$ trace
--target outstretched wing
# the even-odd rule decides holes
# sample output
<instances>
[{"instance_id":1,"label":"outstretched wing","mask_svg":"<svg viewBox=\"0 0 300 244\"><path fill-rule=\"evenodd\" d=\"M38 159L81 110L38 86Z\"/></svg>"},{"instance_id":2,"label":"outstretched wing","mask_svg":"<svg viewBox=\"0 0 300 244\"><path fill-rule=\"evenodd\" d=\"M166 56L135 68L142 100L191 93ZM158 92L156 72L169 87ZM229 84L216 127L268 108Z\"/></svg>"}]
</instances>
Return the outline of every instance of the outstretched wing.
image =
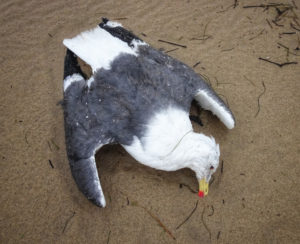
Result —
<instances>
[{"instance_id":1,"label":"outstretched wing","mask_svg":"<svg viewBox=\"0 0 300 244\"><path fill-rule=\"evenodd\" d=\"M67 152L71 170L73 177L78 187L83 194L95 204L101 207L105 207L106 204L99 178L95 161L95 155L96 151L109 142L113 142L103 132L102 128L89 117L92 117L89 110L87 92L87 82L77 62L77 57L69 50L67 50L65 59L64 72L64 100L63 105L64 109L65 129Z\"/></svg>"},{"instance_id":2,"label":"outstretched wing","mask_svg":"<svg viewBox=\"0 0 300 244\"><path fill-rule=\"evenodd\" d=\"M128 114L126 108L120 104L118 91L110 88L103 83L96 76L105 71L110 70L112 62L121 55L127 54L135 56L138 56L138 47L141 45L147 45L132 33L124 29L120 24L103 19L102 23L94 29L83 32L73 38L64 40L63 43L68 48L65 63L64 100L66 142L72 174L79 188L84 194L88 198L99 206L105 207L105 201L97 172L94 155L97 150L105 144L124 141L121 137L126 137L126 133L122 133L112 138L111 134L118 134L120 127L125 126ZM94 74L88 81L84 79L76 58L75 54L92 67ZM94 121L90 118L94 116Z\"/></svg>"},{"instance_id":3,"label":"outstretched wing","mask_svg":"<svg viewBox=\"0 0 300 244\"><path fill-rule=\"evenodd\" d=\"M199 77L194 85L195 86L194 99L197 100L201 107L205 109L210 111L220 119L228 129L230 129L234 128L235 124L235 119L233 114L230 109L224 102L208 84Z\"/></svg>"}]
</instances>

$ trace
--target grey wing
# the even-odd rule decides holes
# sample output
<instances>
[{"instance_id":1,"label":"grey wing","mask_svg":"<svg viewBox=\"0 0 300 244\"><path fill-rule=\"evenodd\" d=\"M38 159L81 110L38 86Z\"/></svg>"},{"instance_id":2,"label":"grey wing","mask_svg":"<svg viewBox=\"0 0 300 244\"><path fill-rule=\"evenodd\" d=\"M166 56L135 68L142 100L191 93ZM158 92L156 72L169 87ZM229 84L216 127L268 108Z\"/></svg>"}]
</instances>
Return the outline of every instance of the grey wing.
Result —
<instances>
[{"instance_id":1,"label":"grey wing","mask_svg":"<svg viewBox=\"0 0 300 244\"><path fill-rule=\"evenodd\" d=\"M73 177L79 189L87 198L100 207L105 207L106 204L99 178L95 161L95 155L96 151L109 142L113 141L105 135L101 127L95 121L91 120L89 110L87 105L88 99L87 95L86 82L79 66L78 65L76 56L68 49L65 58L64 79L64 100L63 104L64 110L65 130L67 153Z\"/></svg>"},{"instance_id":2,"label":"grey wing","mask_svg":"<svg viewBox=\"0 0 300 244\"><path fill-rule=\"evenodd\" d=\"M235 119L233 114L229 108L210 86L199 76L190 68L186 65L181 62L166 55L156 51L152 49L148 49L152 52L150 57L153 57L161 63L165 70L162 72L163 76L168 77L164 79L173 84L173 89L172 93L179 99L181 96L183 100L180 102L183 104L187 103L189 108L192 99L197 100L201 107L212 112L214 114L223 122L228 129L232 129L235 125Z\"/></svg>"},{"instance_id":3,"label":"grey wing","mask_svg":"<svg viewBox=\"0 0 300 244\"><path fill-rule=\"evenodd\" d=\"M187 109L189 109L192 99L197 100L201 107L212 112L214 114L225 124L227 128L232 129L235 125L235 120L233 114L229 108L210 86L189 67L181 62L165 54L150 47L141 47L140 50L143 59L141 65L145 71L150 70L148 74L157 87L160 87L162 91L167 90L171 93L171 96ZM164 88L163 84L173 84Z\"/></svg>"},{"instance_id":4,"label":"grey wing","mask_svg":"<svg viewBox=\"0 0 300 244\"><path fill-rule=\"evenodd\" d=\"M200 105L203 108L210 111L220 119L228 129L230 129L234 128L235 124L235 119L233 114L231 110L209 85L202 79L202 78L198 77L197 78L193 85L194 87L194 93L193 91L194 98Z\"/></svg>"}]
</instances>

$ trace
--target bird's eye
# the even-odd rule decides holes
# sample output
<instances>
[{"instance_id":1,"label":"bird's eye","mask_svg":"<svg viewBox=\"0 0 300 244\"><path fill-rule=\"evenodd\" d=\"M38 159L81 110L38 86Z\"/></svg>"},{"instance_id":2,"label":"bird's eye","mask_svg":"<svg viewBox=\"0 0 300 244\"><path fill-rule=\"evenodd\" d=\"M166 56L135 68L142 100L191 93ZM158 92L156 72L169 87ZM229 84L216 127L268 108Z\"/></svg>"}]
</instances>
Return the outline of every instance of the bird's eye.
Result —
<instances>
[{"instance_id":1,"label":"bird's eye","mask_svg":"<svg viewBox=\"0 0 300 244\"><path fill-rule=\"evenodd\" d=\"M213 170L214 168L214 166L212 166L211 165L210 170Z\"/></svg>"}]
</instances>

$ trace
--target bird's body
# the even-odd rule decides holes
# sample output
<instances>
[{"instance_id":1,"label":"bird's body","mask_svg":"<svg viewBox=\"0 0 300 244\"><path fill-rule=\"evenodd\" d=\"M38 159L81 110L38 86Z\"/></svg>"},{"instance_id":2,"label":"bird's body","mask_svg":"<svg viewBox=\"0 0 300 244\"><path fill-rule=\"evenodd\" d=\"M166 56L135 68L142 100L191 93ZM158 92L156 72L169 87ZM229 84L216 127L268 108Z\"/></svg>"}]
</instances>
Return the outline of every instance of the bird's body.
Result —
<instances>
[{"instance_id":1,"label":"bird's body","mask_svg":"<svg viewBox=\"0 0 300 244\"><path fill-rule=\"evenodd\" d=\"M198 179L205 177L207 181L218 165L219 151L218 146L213 139L200 134L194 133L189 118L189 111L192 100L196 99L203 108L210 110L219 117L228 128L233 128L235 122L232 114L229 109L210 87L187 66L179 61L154 49L118 24L105 20L100 26L91 31L85 32L72 39L67 39L63 42L68 48L65 63L64 96L65 126L67 151L73 176L81 191L90 199L99 206L105 206L105 201L98 176L94 158L95 152L105 144L119 143L138 161L146 165L157 169L171 171L187 167L195 171ZM73 52L91 65L94 73L90 80L85 80ZM207 168L204 161L211 159L210 165L214 170L206 172Z\"/></svg>"}]
</instances>

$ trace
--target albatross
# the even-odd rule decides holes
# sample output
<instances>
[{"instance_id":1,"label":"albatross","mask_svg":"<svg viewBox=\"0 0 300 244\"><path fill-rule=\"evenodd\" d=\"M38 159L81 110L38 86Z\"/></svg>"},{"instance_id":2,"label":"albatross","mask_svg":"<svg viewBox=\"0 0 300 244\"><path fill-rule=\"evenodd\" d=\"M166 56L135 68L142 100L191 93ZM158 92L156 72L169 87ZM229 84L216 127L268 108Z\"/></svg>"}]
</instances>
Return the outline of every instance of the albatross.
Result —
<instances>
[{"instance_id":1,"label":"albatross","mask_svg":"<svg viewBox=\"0 0 300 244\"><path fill-rule=\"evenodd\" d=\"M219 165L220 149L214 138L203 134L194 132L189 117L189 112L192 100L196 100L203 109L210 111L219 118L228 129L234 128L235 120L232 112L212 88L187 65L155 49L120 24L104 18L96 28L83 32L73 38L62 40L67 49L64 64L64 98L63 102L65 127L66 149L72 175L80 191L90 200L99 207L105 207L106 203L96 166L95 153L103 146L109 144L119 144L136 160L142 164L159 170L174 171L184 168L189 168L195 172L199 185L199 196L202 197L208 194L208 182ZM77 56L92 67L93 75L88 79L79 66Z\"/></svg>"}]
</instances>

